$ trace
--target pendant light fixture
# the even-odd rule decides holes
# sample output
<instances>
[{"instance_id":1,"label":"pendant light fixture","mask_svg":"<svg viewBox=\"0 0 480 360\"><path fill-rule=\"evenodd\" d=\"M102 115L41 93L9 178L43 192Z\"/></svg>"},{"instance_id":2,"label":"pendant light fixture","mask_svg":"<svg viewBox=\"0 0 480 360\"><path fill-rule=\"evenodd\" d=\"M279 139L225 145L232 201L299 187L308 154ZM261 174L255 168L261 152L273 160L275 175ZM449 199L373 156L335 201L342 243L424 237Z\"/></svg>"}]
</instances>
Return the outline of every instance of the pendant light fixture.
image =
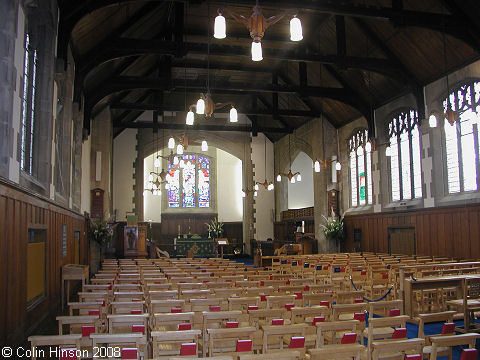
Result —
<instances>
[{"instance_id":1,"label":"pendant light fixture","mask_svg":"<svg viewBox=\"0 0 480 360\"><path fill-rule=\"evenodd\" d=\"M259 190L259 185L262 185L266 190L270 191L274 189L274 185L273 182L268 182L266 178L267 172L266 168L267 160L267 150L266 141L267 139L265 135L264 137L264 172L265 178L264 182L256 182L255 184L255 188L254 188L256 191Z\"/></svg>"},{"instance_id":2,"label":"pendant light fixture","mask_svg":"<svg viewBox=\"0 0 480 360\"><path fill-rule=\"evenodd\" d=\"M242 15L237 14L226 8L217 10L218 14L215 19L214 30L214 37L218 39L224 39L226 36L226 20L222 13L225 13L238 22L246 26L250 33L252 39L251 50L251 57L253 61L260 61L263 59L262 52L262 45L261 43L266 30L271 26L278 22L286 16L294 16L290 21L290 39L293 41L301 41L303 38L303 33L300 19L297 17L298 11L293 9L289 9L277 15L265 18L259 5L259 1L256 0L256 5L254 6L252 15L248 18Z\"/></svg>"},{"instance_id":3,"label":"pendant light fixture","mask_svg":"<svg viewBox=\"0 0 480 360\"><path fill-rule=\"evenodd\" d=\"M299 183L302 180L300 172L298 172L292 173L291 168L291 146L290 141L291 143L291 137L289 133L289 158L290 168L288 173L279 173L277 176L277 182L281 181L282 176L286 177L289 181L293 184L298 181Z\"/></svg>"}]
</instances>

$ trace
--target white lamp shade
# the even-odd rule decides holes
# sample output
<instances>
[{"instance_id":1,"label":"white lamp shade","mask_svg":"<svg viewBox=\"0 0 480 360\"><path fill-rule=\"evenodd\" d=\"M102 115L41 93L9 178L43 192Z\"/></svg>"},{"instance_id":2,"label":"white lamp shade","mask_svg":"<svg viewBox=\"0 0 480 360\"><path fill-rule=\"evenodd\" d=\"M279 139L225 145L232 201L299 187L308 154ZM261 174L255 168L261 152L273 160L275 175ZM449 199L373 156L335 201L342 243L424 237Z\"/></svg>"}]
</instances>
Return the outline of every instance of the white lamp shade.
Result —
<instances>
[{"instance_id":1,"label":"white lamp shade","mask_svg":"<svg viewBox=\"0 0 480 360\"><path fill-rule=\"evenodd\" d=\"M245 192L242 190L242 197L245 198L246 196Z\"/></svg>"},{"instance_id":2,"label":"white lamp shade","mask_svg":"<svg viewBox=\"0 0 480 360\"><path fill-rule=\"evenodd\" d=\"M340 171L342 167L340 162L336 162L335 167L337 171Z\"/></svg>"},{"instance_id":3,"label":"white lamp shade","mask_svg":"<svg viewBox=\"0 0 480 360\"><path fill-rule=\"evenodd\" d=\"M258 184L255 184L254 189L256 191L260 190L259 189L259 188Z\"/></svg>"},{"instance_id":4,"label":"white lamp shade","mask_svg":"<svg viewBox=\"0 0 480 360\"><path fill-rule=\"evenodd\" d=\"M204 114L205 112L205 101L201 98L200 97L197 101L196 108L196 113L199 114ZM193 122L192 123L193 125Z\"/></svg>"},{"instance_id":5,"label":"white lamp shade","mask_svg":"<svg viewBox=\"0 0 480 360\"><path fill-rule=\"evenodd\" d=\"M152 190L153 186L153 183L151 182L150 181L147 185L147 190Z\"/></svg>"},{"instance_id":6,"label":"white lamp shade","mask_svg":"<svg viewBox=\"0 0 480 360\"><path fill-rule=\"evenodd\" d=\"M303 181L302 180L301 174L298 174L296 180L299 182Z\"/></svg>"},{"instance_id":7,"label":"white lamp shade","mask_svg":"<svg viewBox=\"0 0 480 360\"><path fill-rule=\"evenodd\" d=\"M173 137L170 137L168 141L168 148L170 149L174 149L175 145L175 141Z\"/></svg>"},{"instance_id":8,"label":"white lamp shade","mask_svg":"<svg viewBox=\"0 0 480 360\"><path fill-rule=\"evenodd\" d=\"M185 164L184 160L182 158L179 162L179 166L180 168L184 168Z\"/></svg>"},{"instance_id":9,"label":"white lamp shade","mask_svg":"<svg viewBox=\"0 0 480 360\"><path fill-rule=\"evenodd\" d=\"M358 156L362 156L364 152L362 145L361 147L360 145L357 149L357 154Z\"/></svg>"},{"instance_id":10,"label":"white lamp shade","mask_svg":"<svg viewBox=\"0 0 480 360\"><path fill-rule=\"evenodd\" d=\"M155 195L157 195L157 190L153 190L152 194Z\"/></svg>"},{"instance_id":11,"label":"white lamp shade","mask_svg":"<svg viewBox=\"0 0 480 360\"><path fill-rule=\"evenodd\" d=\"M193 125L194 123L194 114L191 110L189 111L188 112L186 118L186 125Z\"/></svg>"},{"instance_id":12,"label":"white lamp shade","mask_svg":"<svg viewBox=\"0 0 480 360\"><path fill-rule=\"evenodd\" d=\"M153 176L151 173L148 177L148 181L151 182L153 182Z\"/></svg>"},{"instance_id":13,"label":"white lamp shade","mask_svg":"<svg viewBox=\"0 0 480 360\"><path fill-rule=\"evenodd\" d=\"M229 118L230 122L238 122L238 114L236 109L234 108L236 107L232 107L230 110L230 116Z\"/></svg>"},{"instance_id":14,"label":"white lamp shade","mask_svg":"<svg viewBox=\"0 0 480 360\"><path fill-rule=\"evenodd\" d=\"M276 178L276 181L279 182L281 181L281 176L279 173Z\"/></svg>"},{"instance_id":15,"label":"white lamp shade","mask_svg":"<svg viewBox=\"0 0 480 360\"><path fill-rule=\"evenodd\" d=\"M157 157L154 161L154 167L159 168L161 165L159 157Z\"/></svg>"},{"instance_id":16,"label":"white lamp shade","mask_svg":"<svg viewBox=\"0 0 480 360\"><path fill-rule=\"evenodd\" d=\"M214 27L214 38L220 39L224 39L226 36L226 22L224 17L220 14L215 18Z\"/></svg>"},{"instance_id":17,"label":"white lamp shade","mask_svg":"<svg viewBox=\"0 0 480 360\"><path fill-rule=\"evenodd\" d=\"M257 197L258 193L257 191L254 191L254 196Z\"/></svg>"},{"instance_id":18,"label":"white lamp shade","mask_svg":"<svg viewBox=\"0 0 480 360\"><path fill-rule=\"evenodd\" d=\"M173 165L178 165L179 161L178 157L175 156L174 159L173 163L175 164Z\"/></svg>"},{"instance_id":19,"label":"white lamp shade","mask_svg":"<svg viewBox=\"0 0 480 360\"><path fill-rule=\"evenodd\" d=\"M157 195L160 196L161 195L161 191L159 188L157 191Z\"/></svg>"},{"instance_id":20,"label":"white lamp shade","mask_svg":"<svg viewBox=\"0 0 480 360\"><path fill-rule=\"evenodd\" d=\"M255 61L259 61L263 60L261 42L252 41L251 50L252 60Z\"/></svg>"},{"instance_id":21,"label":"white lamp shade","mask_svg":"<svg viewBox=\"0 0 480 360\"><path fill-rule=\"evenodd\" d=\"M430 128L436 128L437 126L437 117L433 114L432 113L429 117L429 124Z\"/></svg>"},{"instance_id":22,"label":"white lamp shade","mask_svg":"<svg viewBox=\"0 0 480 360\"><path fill-rule=\"evenodd\" d=\"M293 185L296 181L295 178L296 177L292 177L290 181Z\"/></svg>"},{"instance_id":23,"label":"white lamp shade","mask_svg":"<svg viewBox=\"0 0 480 360\"><path fill-rule=\"evenodd\" d=\"M303 34L301 22L299 18L295 17L293 17L290 22L290 39L293 41L301 41L303 38Z\"/></svg>"},{"instance_id":24,"label":"white lamp shade","mask_svg":"<svg viewBox=\"0 0 480 360\"><path fill-rule=\"evenodd\" d=\"M157 185L154 183L152 183L152 189L155 190L157 189Z\"/></svg>"},{"instance_id":25,"label":"white lamp shade","mask_svg":"<svg viewBox=\"0 0 480 360\"><path fill-rule=\"evenodd\" d=\"M371 152L372 148L371 142L369 141L368 141L365 146L365 151L367 152Z\"/></svg>"},{"instance_id":26,"label":"white lamp shade","mask_svg":"<svg viewBox=\"0 0 480 360\"><path fill-rule=\"evenodd\" d=\"M391 155L391 150L390 146L387 146L386 149L385 153L387 157L390 157Z\"/></svg>"},{"instance_id":27,"label":"white lamp shade","mask_svg":"<svg viewBox=\"0 0 480 360\"><path fill-rule=\"evenodd\" d=\"M201 144L201 151L208 151L208 144L206 140L203 140Z\"/></svg>"},{"instance_id":28,"label":"white lamp shade","mask_svg":"<svg viewBox=\"0 0 480 360\"><path fill-rule=\"evenodd\" d=\"M177 147L177 154L182 155L183 153L183 151L184 149L182 144L178 144Z\"/></svg>"},{"instance_id":29,"label":"white lamp shade","mask_svg":"<svg viewBox=\"0 0 480 360\"><path fill-rule=\"evenodd\" d=\"M320 163L317 159L314 163L314 171L318 173L322 170L321 169Z\"/></svg>"},{"instance_id":30,"label":"white lamp shade","mask_svg":"<svg viewBox=\"0 0 480 360\"><path fill-rule=\"evenodd\" d=\"M274 184L272 183L273 184L269 184L267 188L268 191L270 191L274 189Z\"/></svg>"}]
</instances>

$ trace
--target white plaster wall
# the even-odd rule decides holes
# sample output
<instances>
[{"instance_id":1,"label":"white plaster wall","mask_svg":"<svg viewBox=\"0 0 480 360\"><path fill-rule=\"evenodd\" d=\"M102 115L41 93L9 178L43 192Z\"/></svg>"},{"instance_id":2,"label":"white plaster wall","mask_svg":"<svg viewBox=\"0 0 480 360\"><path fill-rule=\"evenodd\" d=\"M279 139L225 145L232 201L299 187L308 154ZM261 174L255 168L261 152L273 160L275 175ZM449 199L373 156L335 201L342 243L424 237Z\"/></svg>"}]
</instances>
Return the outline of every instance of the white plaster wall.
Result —
<instances>
[{"instance_id":1,"label":"white plaster wall","mask_svg":"<svg viewBox=\"0 0 480 360\"><path fill-rule=\"evenodd\" d=\"M122 221L126 219L126 212L132 212L134 208L134 184L135 184L133 176L134 170L134 163L137 157L136 144L137 129L126 129L115 138L113 144L113 207L116 211L116 217L117 221Z\"/></svg>"},{"instance_id":2,"label":"white plaster wall","mask_svg":"<svg viewBox=\"0 0 480 360\"><path fill-rule=\"evenodd\" d=\"M288 182L288 208L291 209L310 207L314 206L313 189L313 161L308 155L303 152L300 152L292 163L292 167L291 169L292 173L300 172L302 180L303 181L294 183ZM282 181L288 181L285 177Z\"/></svg>"},{"instance_id":3,"label":"white plaster wall","mask_svg":"<svg viewBox=\"0 0 480 360\"><path fill-rule=\"evenodd\" d=\"M161 194L159 195L153 195L153 193L147 190L144 194L144 220L147 221L157 222L161 222L162 197L167 196L167 192L162 185ZM154 159L154 154L151 154L144 159L144 175L143 179L145 188L148 182L148 178L150 171L159 171L153 167Z\"/></svg>"},{"instance_id":4,"label":"white plaster wall","mask_svg":"<svg viewBox=\"0 0 480 360\"><path fill-rule=\"evenodd\" d=\"M274 213L274 191L268 191L260 184L257 197L254 200L254 212L255 221L254 225L255 233L255 238L258 240L265 240L268 238L273 238L273 222L275 218ZM266 175L265 172L265 137L262 133L257 136L252 138L252 161L254 165L254 181L263 183L265 179L269 182L274 181L274 149L273 144L266 138Z\"/></svg>"},{"instance_id":5,"label":"white plaster wall","mask_svg":"<svg viewBox=\"0 0 480 360\"><path fill-rule=\"evenodd\" d=\"M217 208L219 220L225 222L237 222L243 220L243 209L242 186L242 161L236 157L222 150L217 149Z\"/></svg>"},{"instance_id":6,"label":"white plaster wall","mask_svg":"<svg viewBox=\"0 0 480 360\"><path fill-rule=\"evenodd\" d=\"M82 143L82 148L81 165L82 169L81 174L81 203L80 205L81 213L88 212L89 214L91 209L90 194L90 182L91 166L90 162L91 158L91 137L87 137L89 138Z\"/></svg>"}]
</instances>

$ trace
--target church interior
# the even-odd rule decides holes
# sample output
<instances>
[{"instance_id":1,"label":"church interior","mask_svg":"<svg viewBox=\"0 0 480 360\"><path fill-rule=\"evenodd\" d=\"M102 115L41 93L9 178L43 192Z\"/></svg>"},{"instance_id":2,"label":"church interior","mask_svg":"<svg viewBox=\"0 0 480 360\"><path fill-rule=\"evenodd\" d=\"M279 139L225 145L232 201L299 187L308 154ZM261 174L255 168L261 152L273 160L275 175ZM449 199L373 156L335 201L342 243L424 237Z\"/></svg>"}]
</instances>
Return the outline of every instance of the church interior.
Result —
<instances>
[{"instance_id":1,"label":"church interior","mask_svg":"<svg viewBox=\"0 0 480 360\"><path fill-rule=\"evenodd\" d=\"M0 346L3 359L172 359L212 357L216 360L438 359L471 360L480 358L480 8L475 0L311 0L296 2L288 0L0 0L0 260Z\"/></svg>"}]
</instances>

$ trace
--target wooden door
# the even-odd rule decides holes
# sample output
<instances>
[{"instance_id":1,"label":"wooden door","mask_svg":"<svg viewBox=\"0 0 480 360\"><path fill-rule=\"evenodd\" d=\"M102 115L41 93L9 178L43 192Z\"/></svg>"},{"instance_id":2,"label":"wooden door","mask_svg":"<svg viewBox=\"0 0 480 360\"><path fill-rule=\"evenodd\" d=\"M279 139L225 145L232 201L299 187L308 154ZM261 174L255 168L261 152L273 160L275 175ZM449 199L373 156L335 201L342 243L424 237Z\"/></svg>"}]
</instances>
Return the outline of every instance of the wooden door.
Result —
<instances>
[{"instance_id":1,"label":"wooden door","mask_svg":"<svg viewBox=\"0 0 480 360\"><path fill-rule=\"evenodd\" d=\"M415 232L415 228L407 227L405 228L388 228L388 235L389 253L392 254L416 255Z\"/></svg>"}]
</instances>

